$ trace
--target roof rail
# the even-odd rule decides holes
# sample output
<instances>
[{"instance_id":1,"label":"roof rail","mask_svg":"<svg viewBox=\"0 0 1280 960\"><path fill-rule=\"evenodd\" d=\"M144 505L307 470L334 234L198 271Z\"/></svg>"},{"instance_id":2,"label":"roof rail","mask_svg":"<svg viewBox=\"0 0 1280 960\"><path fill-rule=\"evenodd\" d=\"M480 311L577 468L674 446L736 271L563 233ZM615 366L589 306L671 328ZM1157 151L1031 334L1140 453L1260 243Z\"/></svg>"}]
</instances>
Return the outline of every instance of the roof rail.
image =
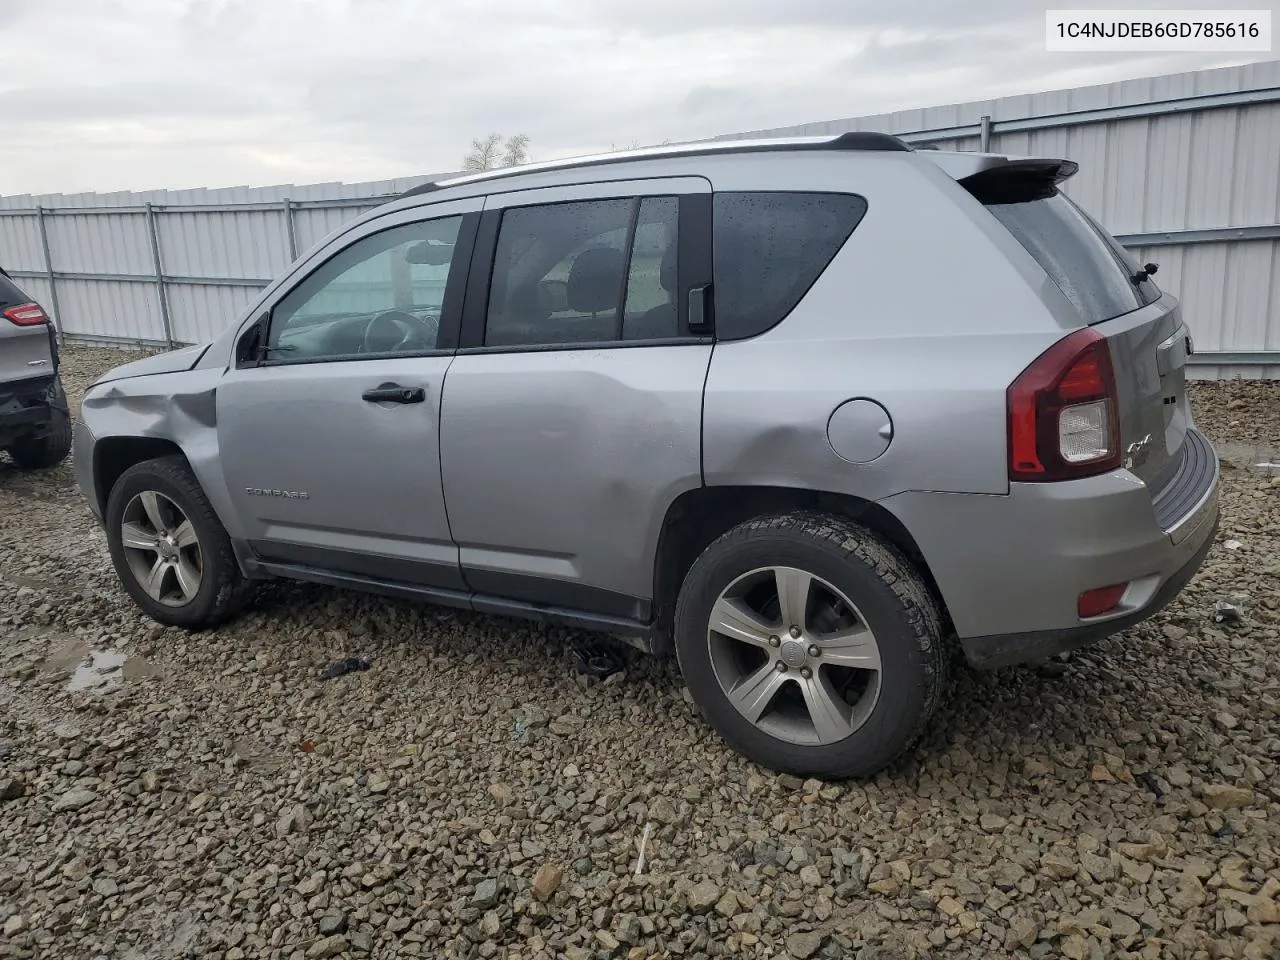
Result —
<instances>
[{"instance_id":1,"label":"roof rail","mask_svg":"<svg viewBox=\"0 0 1280 960\"><path fill-rule=\"evenodd\" d=\"M876 151L911 152L914 148L898 137L878 132L851 131L834 136L813 137L765 138L748 140L701 141L532 163L462 175L420 185L402 193L401 197L423 194L450 187L546 171L561 170L668 157L705 156L741 153L803 151Z\"/></svg>"}]
</instances>

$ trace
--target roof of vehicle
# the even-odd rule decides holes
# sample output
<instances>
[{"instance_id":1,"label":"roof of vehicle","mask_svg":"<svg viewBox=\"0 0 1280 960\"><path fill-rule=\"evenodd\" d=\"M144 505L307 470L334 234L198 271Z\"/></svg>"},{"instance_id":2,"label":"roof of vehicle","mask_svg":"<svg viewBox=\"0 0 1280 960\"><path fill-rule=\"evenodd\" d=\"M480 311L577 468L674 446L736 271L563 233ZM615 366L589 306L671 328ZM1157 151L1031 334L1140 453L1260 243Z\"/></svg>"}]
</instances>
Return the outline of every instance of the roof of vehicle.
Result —
<instances>
[{"instance_id":1,"label":"roof of vehicle","mask_svg":"<svg viewBox=\"0 0 1280 960\"><path fill-rule=\"evenodd\" d=\"M1053 158L1037 158L971 151L939 150L934 146L914 147L898 137L878 132L854 131L832 136L790 137L692 142L532 163L456 176L423 184L402 193L398 199L432 193L449 188L474 185L543 173L554 173L614 164L687 157L704 157L771 152L802 152L915 153L930 160L958 182L997 167L1021 167L1032 165L1046 169L1053 167L1059 179L1066 179L1076 171L1074 162Z\"/></svg>"},{"instance_id":2,"label":"roof of vehicle","mask_svg":"<svg viewBox=\"0 0 1280 960\"><path fill-rule=\"evenodd\" d=\"M738 153L817 151L857 151L910 152L914 149L904 141L891 135L875 132L849 132L829 137L799 137L744 140L704 141L622 151L557 160L538 162L464 175L422 184L403 193L402 198L458 186L536 173L674 157L710 156Z\"/></svg>"}]
</instances>

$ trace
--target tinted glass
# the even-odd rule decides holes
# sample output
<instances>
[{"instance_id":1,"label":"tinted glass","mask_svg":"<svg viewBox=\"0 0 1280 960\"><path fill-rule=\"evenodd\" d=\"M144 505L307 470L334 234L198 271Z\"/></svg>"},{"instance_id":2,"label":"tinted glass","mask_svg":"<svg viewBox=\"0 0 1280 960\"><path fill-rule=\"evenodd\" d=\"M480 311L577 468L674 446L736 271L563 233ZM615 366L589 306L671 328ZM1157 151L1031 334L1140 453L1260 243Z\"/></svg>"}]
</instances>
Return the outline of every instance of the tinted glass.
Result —
<instances>
[{"instance_id":1,"label":"tinted glass","mask_svg":"<svg viewBox=\"0 0 1280 960\"><path fill-rule=\"evenodd\" d=\"M1160 293L1151 282L1135 283L1131 278L1138 268L1126 252L1062 193L1023 202L988 203L987 208L1040 264L1089 324L1097 323L1129 312L1157 299Z\"/></svg>"},{"instance_id":2,"label":"tinted glass","mask_svg":"<svg viewBox=\"0 0 1280 960\"><path fill-rule=\"evenodd\" d=\"M271 360L282 360L380 353L422 352L436 349L443 298L462 217L450 217L401 226L361 239L325 263L280 300L272 312L269 346Z\"/></svg>"},{"instance_id":3,"label":"tinted glass","mask_svg":"<svg viewBox=\"0 0 1280 960\"><path fill-rule=\"evenodd\" d=\"M678 201L675 197L645 198L639 209L627 281L623 328L623 338L628 340L670 338L679 336L677 293L677 233Z\"/></svg>"},{"instance_id":4,"label":"tinted glass","mask_svg":"<svg viewBox=\"0 0 1280 960\"><path fill-rule=\"evenodd\" d=\"M19 304L30 302L31 298L27 296L7 275L0 271L0 307L7 307Z\"/></svg>"},{"instance_id":5,"label":"tinted glass","mask_svg":"<svg viewBox=\"0 0 1280 960\"><path fill-rule=\"evenodd\" d=\"M615 339L626 264L625 250L633 200L621 199L514 208L504 212L498 237L486 324L485 345L524 345L606 341Z\"/></svg>"},{"instance_id":6,"label":"tinted glass","mask_svg":"<svg viewBox=\"0 0 1280 960\"><path fill-rule=\"evenodd\" d=\"M713 200L714 274L714 307L717 338L736 339L757 335L778 323L792 310L825 269L866 212L866 202L858 196L840 194L762 192L716 193Z\"/></svg>"}]
</instances>

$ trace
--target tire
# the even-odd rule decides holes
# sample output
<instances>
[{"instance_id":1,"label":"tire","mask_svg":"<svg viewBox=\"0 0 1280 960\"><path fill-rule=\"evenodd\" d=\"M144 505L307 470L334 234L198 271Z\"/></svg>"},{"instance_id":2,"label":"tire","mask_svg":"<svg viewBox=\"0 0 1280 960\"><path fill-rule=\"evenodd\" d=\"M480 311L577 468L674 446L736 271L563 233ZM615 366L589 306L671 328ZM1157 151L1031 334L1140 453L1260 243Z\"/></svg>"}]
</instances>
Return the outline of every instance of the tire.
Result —
<instances>
[{"instance_id":1,"label":"tire","mask_svg":"<svg viewBox=\"0 0 1280 960\"><path fill-rule=\"evenodd\" d=\"M684 679L707 721L729 745L749 759L775 771L825 779L868 778L883 769L915 744L949 690L950 659L943 641L939 610L920 575L898 549L864 528L834 515L800 512L754 519L735 527L713 542L693 564L680 591L675 618L675 648ZM791 597L808 597L800 616L787 618L783 605L801 610L800 600L783 600L784 589ZM786 619L805 619L798 639L788 632ZM734 633L710 629L713 611ZM763 643L757 634L765 627L770 634Z\"/></svg>"},{"instance_id":2,"label":"tire","mask_svg":"<svg viewBox=\"0 0 1280 960\"><path fill-rule=\"evenodd\" d=\"M214 626L232 617L242 609L251 594L252 583L243 577L227 534L184 458L176 455L141 462L125 470L110 490L104 520L111 559L126 591L148 616L163 624L196 630ZM164 528L171 533L167 547L138 549L125 545L126 522L134 545L154 536L158 525L152 519L158 510ZM158 576L159 596L153 596L144 584L162 563L170 568ZM189 521L189 531L183 532L182 519ZM190 577L192 569L198 574L198 581ZM174 556L168 559L161 549Z\"/></svg>"},{"instance_id":3,"label":"tire","mask_svg":"<svg viewBox=\"0 0 1280 960\"><path fill-rule=\"evenodd\" d=\"M67 457L72 445L72 429L69 416L65 411L54 409L51 413L50 429L46 435L37 439L25 438L14 442L9 448L9 454L18 467L25 470L47 469L58 465Z\"/></svg>"}]
</instances>

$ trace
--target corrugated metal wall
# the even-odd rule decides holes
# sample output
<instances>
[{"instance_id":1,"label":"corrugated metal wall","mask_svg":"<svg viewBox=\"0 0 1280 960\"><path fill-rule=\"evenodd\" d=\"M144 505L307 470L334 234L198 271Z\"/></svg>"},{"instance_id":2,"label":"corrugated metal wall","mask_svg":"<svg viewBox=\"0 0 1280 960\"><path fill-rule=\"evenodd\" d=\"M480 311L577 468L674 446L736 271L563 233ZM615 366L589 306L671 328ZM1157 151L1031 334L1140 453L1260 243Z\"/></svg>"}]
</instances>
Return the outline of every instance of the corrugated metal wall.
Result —
<instances>
[{"instance_id":1,"label":"corrugated metal wall","mask_svg":"<svg viewBox=\"0 0 1280 960\"><path fill-rule=\"evenodd\" d=\"M101 342L162 344L202 342L216 336L248 307L260 290L296 258L351 217L391 196L444 174L385 181L130 193L0 197L0 262L30 294L52 311L63 334L76 339ZM157 284L157 253L165 280ZM49 261L45 259L42 228L48 243ZM56 297L48 277L50 267L54 275Z\"/></svg>"},{"instance_id":2,"label":"corrugated metal wall","mask_svg":"<svg viewBox=\"0 0 1280 960\"><path fill-rule=\"evenodd\" d=\"M1280 60L1258 64L727 135L734 137L832 134L852 130L880 130L944 149L989 149L1000 152L1070 157L1082 165L1066 189L1134 250L1140 261L1159 261L1158 283L1181 297L1196 339L1200 376L1280 376ZM133 193L0 197L0 262L56 315L68 335L106 340L195 342L215 335L244 310L260 288L305 250L380 197L397 193L435 176L390 181ZM149 225L151 216L165 281L162 303ZM50 288L41 230L43 224L56 283L56 300ZM118 208L108 213L75 212L85 208Z\"/></svg>"}]
</instances>

